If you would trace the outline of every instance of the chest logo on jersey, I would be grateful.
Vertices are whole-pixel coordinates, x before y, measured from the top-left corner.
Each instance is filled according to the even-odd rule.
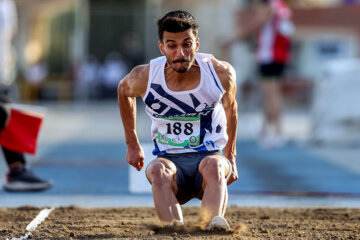
[[[197,97],[193,93],[188,94],[189,101],[186,103],[180,100],[172,95],[167,93],[160,84],[156,84],[152,83],[151,86],[152,92],[151,90],[148,94],[145,100],[145,104],[154,111],[154,117],[180,116],[192,116],[206,113],[213,110],[215,105],[215,102],[211,104],[205,103],[201,103]],[[160,97],[156,98],[152,91],[155,91]],[[166,99],[166,103],[172,103],[169,105],[160,100],[162,98]]]

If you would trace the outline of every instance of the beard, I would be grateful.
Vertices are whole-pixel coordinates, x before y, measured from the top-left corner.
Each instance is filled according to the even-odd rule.
[[[194,61],[194,57],[189,59],[184,58],[176,59],[172,61],[171,62],[168,58],[167,60],[168,64],[172,67],[173,70],[179,73],[184,73],[188,72],[193,64]],[[179,67],[176,67],[175,64],[178,63],[188,63],[188,65],[183,65]]]

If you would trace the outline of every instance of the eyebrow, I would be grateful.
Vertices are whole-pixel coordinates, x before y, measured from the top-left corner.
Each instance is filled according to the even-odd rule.
[[[177,42],[175,40],[170,39],[166,40],[165,44],[166,43],[171,42]],[[191,39],[191,37],[188,37],[183,40],[184,41],[192,40]]]

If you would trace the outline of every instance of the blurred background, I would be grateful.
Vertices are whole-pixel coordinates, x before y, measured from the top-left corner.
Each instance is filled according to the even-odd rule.
[[[100,99],[112,97],[105,90],[114,86],[123,75],[136,65],[144,63],[159,55],[157,47],[157,27],[154,21],[168,11],[175,9],[185,9],[193,13],[200,25],[201,51],[212,53],[219,58],[226,58],[234,64],[238,71],[239,81],[244,81],[255,77],[252,67],[253,57],[238,53],[236,48],[230,56],[223,56],[219,43],[233,34],[236,27],[235,15],[239,8],[251,1],[242,0],[210,1],[163,1],[159,0],[135,1],[110,1],[83,0],[49,1],[35,0],[29,1],[15,0],[17,12],[17,22],[4,23],[10,25],[17,25],[14,40],[14,46],[17,58],[14,62],[17,66],[15,84],[18,89],[17,97],[23,101],[40,100],[71,101],[81,99]],[[296,30],[292,46],[292,59],[288,77],[299,85],[293,94],[293,100],[303,104],[309,103],[311,85],[325,61],[333,59],[358,57],[359,31],[360,26],[356,20],[359,15],[359,7],[356,0],[313,0],[299,1],[288,1],[293,9],[293,18]],[[243,69],[241,64],[247,65]],[[85,94],[83,87],[87,90]]]
[[[0,27],[4,33],[14,31],[11,48],[0,47],[1,56],[6,56],[7,61],[1,61],[4,76],[1,85],[15,102],[44,106],[48,109],[39,141],[37,156],[28,156],[31,166],[42,176],[56,180],[54,188],[43,194],[29,194],[36,200],[32,201],[25,195],[14,195],[0,191],[0,198],[3,205],[33,203],[55,196],[95,196],[100,194],[109,196],[126,195],[134,192],[147,194],[148,190],[131,189],[131,173],[125,161],[124,135],[117,105],[116,90],[118,82],[136,65],[143,64],[160,55],[157,45],[158,40],[156,21],[170,10],[184,9],[192,13],[199,24],[200,52],[212,53],[217,58],[229,61],[237,71],[239,115],[238,148],[239,181],[230,186],[230,193],[239,196],[291,196],[351,199],[355,203],[360,196],[360,93],[360,2],[356,0],[292,0],[287,1],[293,12],[293,21],[296,29],[292,38],[291,57],[281,88],[285,101],[283,121],[285,134],[289,140],[286,145],[275,149],[263,149],[256,144],[262,121],[261,106],[262,96],[257,79],[256,64],[253,56],[256,40],[251,38],[233,45],[228,53],[222,50],[221,44],[235,34],[238,28],[237,16],[242,8],[255,1],[245,0],[185,0],[179,1],[155,0],[0,0]],[[151,152],[150,123],[143,111],[144,106],[138,98],[138,125],[139,137],[147,152]],[[2,175],[8,170],[2,160],[0,164]],[[65,203],[58,200],[60,204],[71,204],[77,202],[73,199]],[[147,163],[152,159],[147,155]],[[12,12],[11,5],[15,6]]]

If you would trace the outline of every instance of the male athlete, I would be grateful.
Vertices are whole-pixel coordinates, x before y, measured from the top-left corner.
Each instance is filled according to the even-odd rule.
[[[155,147],[152,153],[158,157],[151,161],[146,170],[146,176],[152,185],[152,189],[156,212],[162,222],[171,225],[183,225],[183,218],[180,206],[193,198],[202,199],[201,210],[201,216],[208,230],[220,229],[225,230],[230,228],[224,217],[228,199],[227,186],[238,179],[236,161],[237,104],[235,99],[236,89],[236,76],[233,67],[226,62],[220,61],[209,54],[197,53],[199,47],[198,26],[191,14],[184,11],[174,11],[168,13],[158,21],[159,49],[164,56],[151,60],[149,64],[137,66],[118,84],[118,101],[125,132],[127,147],[126,161],[140,171],[144,165],[144,154],[136,133],[136,103],[135,97],[141,96],[146,105],[146,112],[152,120],[152,135]]]

